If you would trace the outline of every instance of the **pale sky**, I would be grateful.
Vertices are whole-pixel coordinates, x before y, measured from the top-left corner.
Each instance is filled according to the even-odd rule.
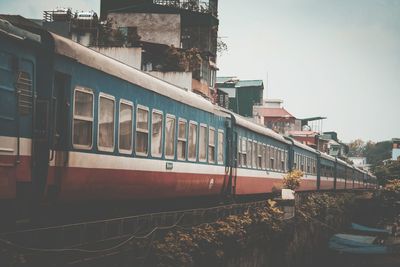
[[[219,15],[220,23],[219,34],[228,45],[228,51],[218,58],[219,76],[236,76],[241,79],[263,79],[266,86],[268,77],[268,87],[264,95],[270,98],[279,98],[284,100],[284,107],[297,118],[320,116],[329,117],[323,124],[323,131],[337,131],[339,138],[346,142],[358,138],[376,141],[385,140],[400,136],[400,0],[253,0],[249,1],[227,0],[219,0]],[[42,18],[42,10],[51,10],[57,6],[70,7],[74,10],[94,10],[98,12],[100,8],[100,0],[80,0],[52,1],[0,0],[0,13],[18,14],[31,18]]]

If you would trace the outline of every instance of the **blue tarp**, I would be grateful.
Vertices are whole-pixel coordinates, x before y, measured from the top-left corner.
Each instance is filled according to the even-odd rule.
[[[365,232],[376,233],[382,233],[389,234],[390,232],[388,230],[384,229],[373,228],[361,225],[354,223],[352,223],[351,226],[352,229]]]
[[[365,236],[354,235],[342,234],[335,234],[329,241],[329,248],[336,251],[344,253],[357,254],[390,254],[390,249],[386,246],[376,244],[372,244],[377,237]]]

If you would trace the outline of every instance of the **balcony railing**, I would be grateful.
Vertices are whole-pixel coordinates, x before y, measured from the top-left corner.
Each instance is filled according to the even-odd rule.
[[[217,7],[214,1],[209,1],[187,0],[153,0],[154,4],[172,7],[198,12],[204,13],[211,14],[216,17],[217,17]]]

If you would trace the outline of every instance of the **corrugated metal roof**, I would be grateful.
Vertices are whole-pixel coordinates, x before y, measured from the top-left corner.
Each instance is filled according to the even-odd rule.
[[[226,77],[217,77],[216,82],[217,83],[222,84],[220,83],[225,83],[229,81],[234,81],[232,80],[238,81],[237,77],[233,76],[228,77],[228,76]]]
[[[263,88],[263,80],[240,80],[236,85],[236,87],[258,87],[262,86]]]

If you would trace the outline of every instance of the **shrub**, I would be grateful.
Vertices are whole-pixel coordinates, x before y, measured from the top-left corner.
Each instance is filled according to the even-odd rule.
[[[283,182],[283,186],[284,188],[294,190],[300,187],[301,181],[302,176],[303,178],[303,172],[299,170],[295,170],[288,172],[284,177]]]

